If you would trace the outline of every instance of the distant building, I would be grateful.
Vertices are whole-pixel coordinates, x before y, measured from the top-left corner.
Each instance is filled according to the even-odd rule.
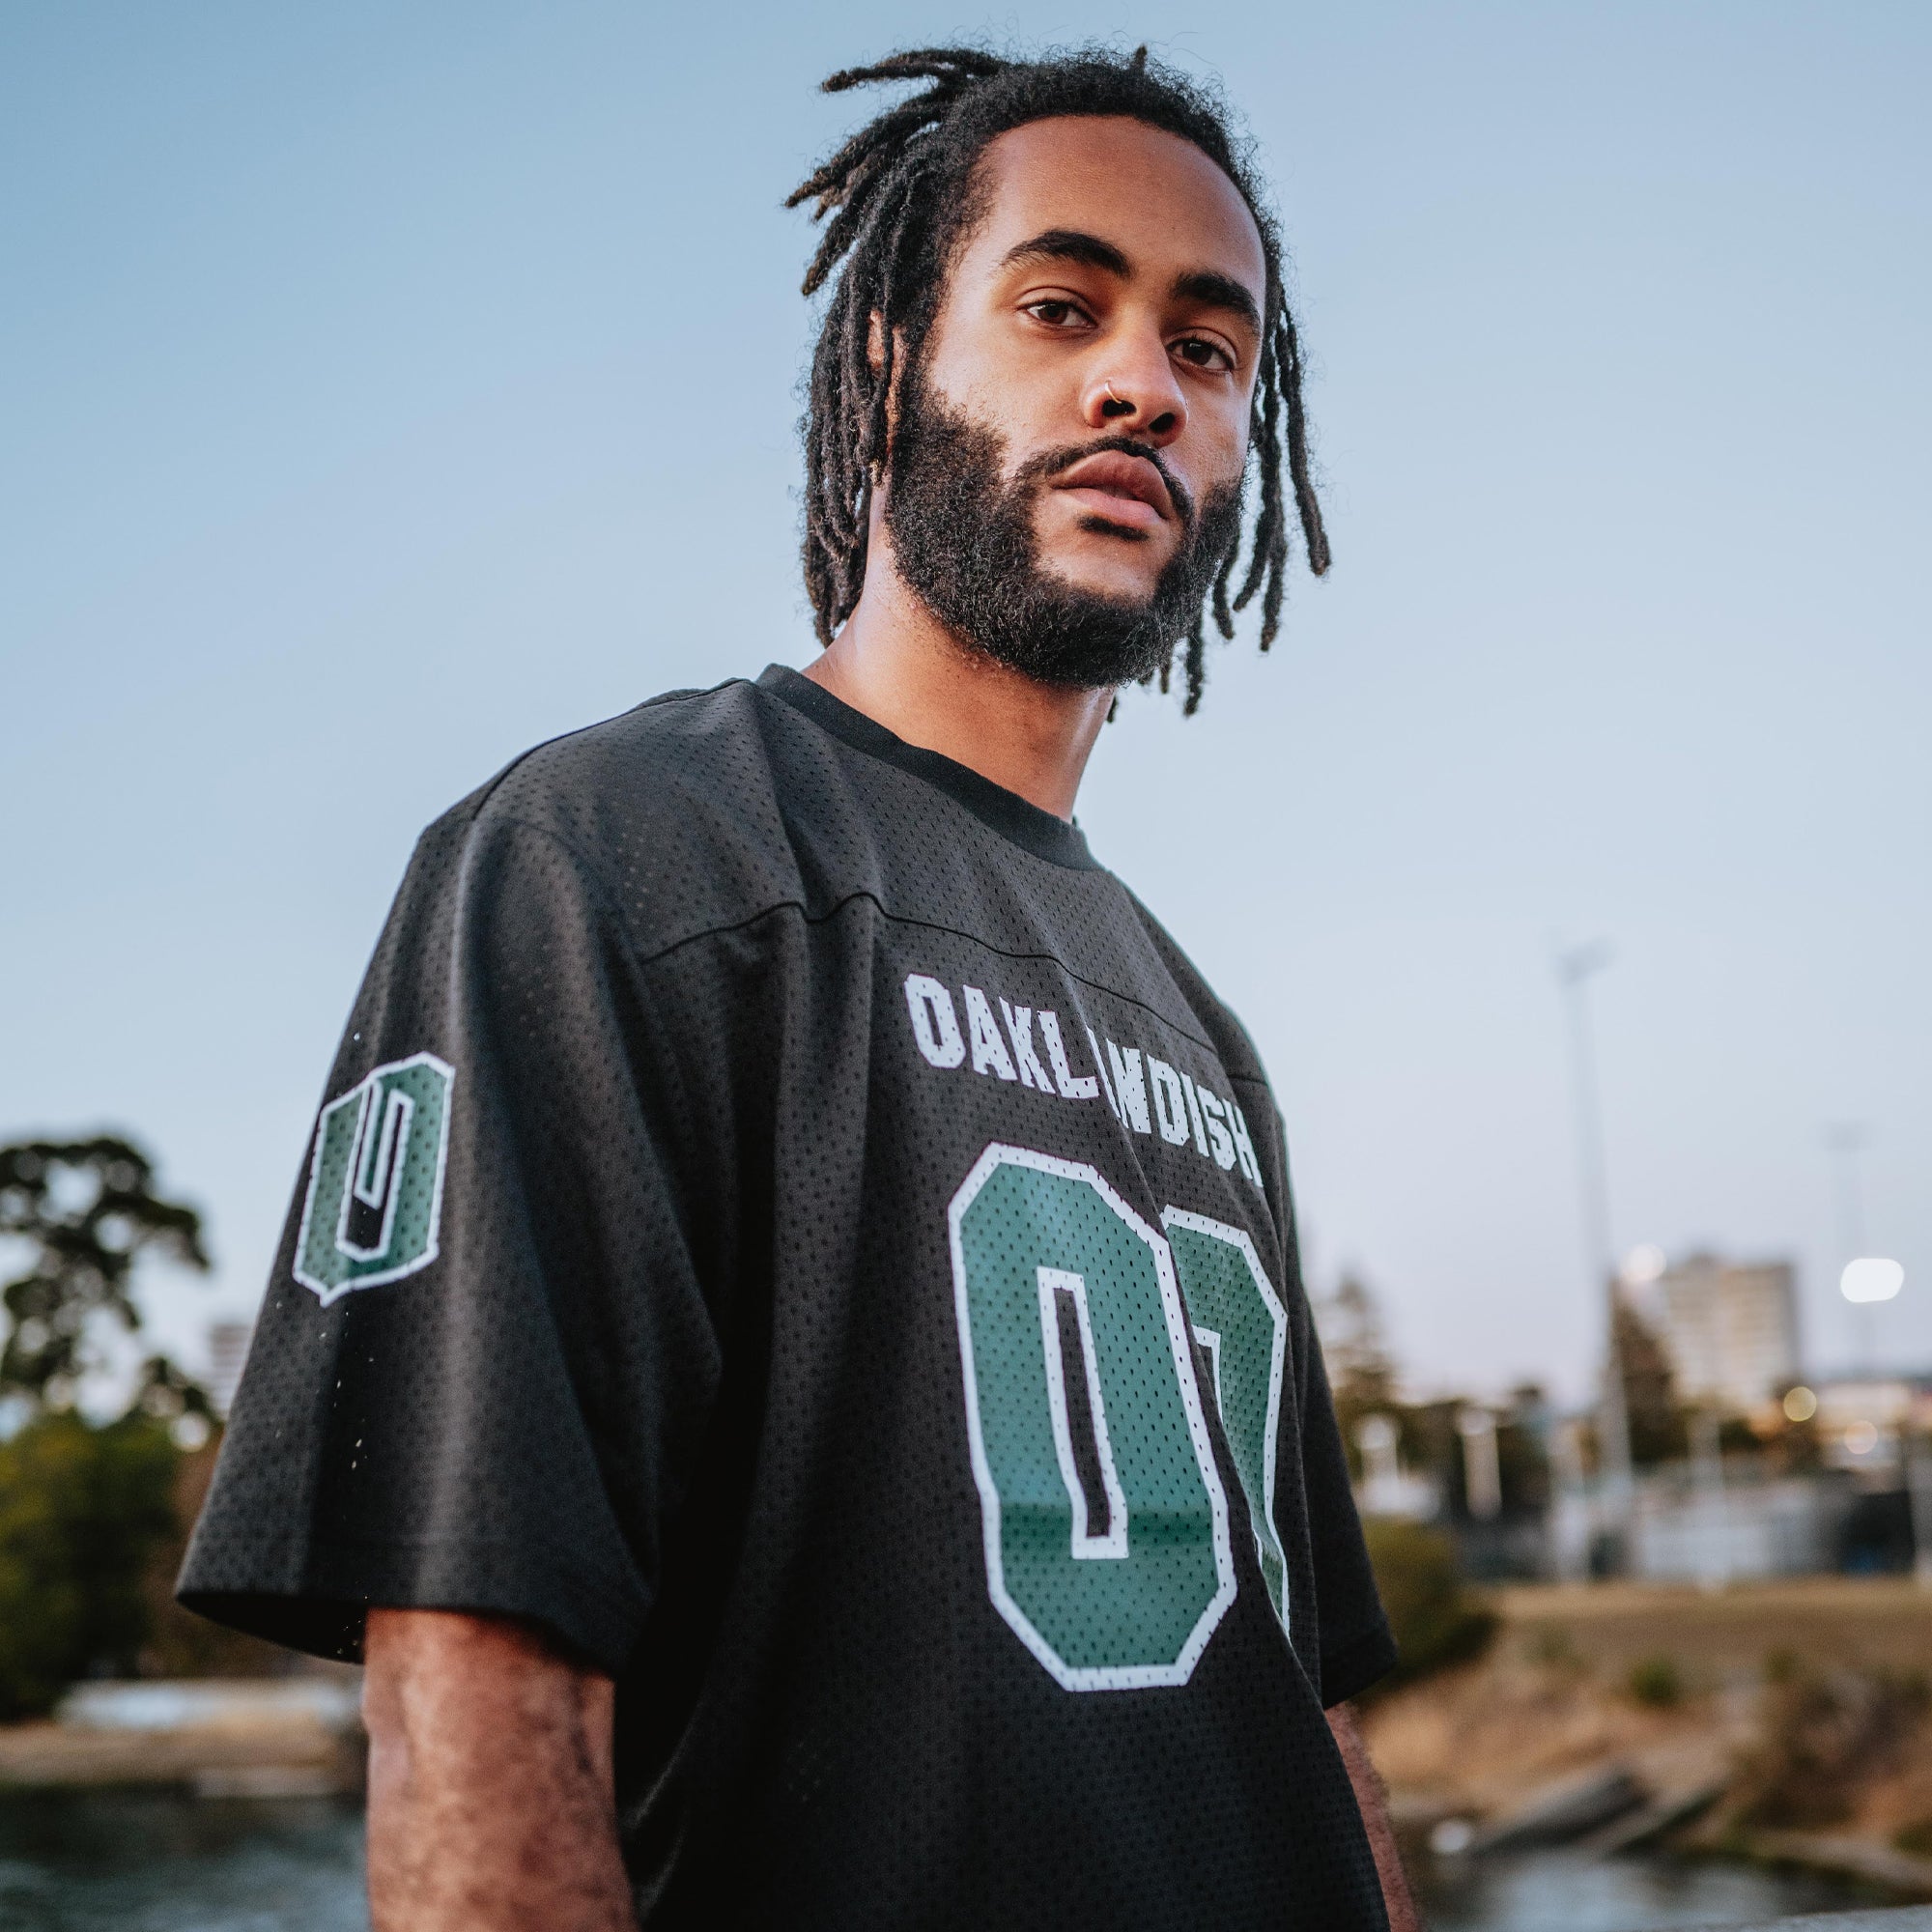
[[[208,1380],[209,1392],[216,1413],[225,1417],[230,1407],[243,1369],[252,1334],[252,1322],[221,1319],[211,1323],[208,1332],[208,1346],[211,1371]]]
[[[1816,1429],[1829,1466],[1848,1469],[1867,1478],[1897,1477],[1905,1435],[1923,1435],[1932,1421],[1932,1401],[1907,1378],[1868,1378],[1824,1382],[1816,1391]]]
[[[1671,1362],[1676,1395],[1680,1400],[1714,1404],[1740,1413],[1759,1406],[1797,1377],[1799,1360],[1794,1272],[1790,1263],[1733,1264],[1708,1254],[1694,1254],[1660,1273],[1652,1291],[1662,1339]]]
[[[1738,1481],[1736,1471],[1722,1486],[1700,1488],[1682,1468],[1653,1475],[1637,1483],[1632,1525],[1631,1574],[1655,1581],[1696,1582],[1708,1588],[1735,1581],[1829,1572],[1836,1567],[1837,1550],[1853,1497],[1842,1482],[1789,1478],[1768,1481]]]
[[[1394,1418],[1381,1412],[1363,1416],[1355,1426],[1354,1438],[1363,1463],[1363,1480],[1355,1491],[1358,1507],[1367,1515],[1420,1520],[1434,1520],[1441,1511],[1442,1499],[1439,1486],[1426,1474],[1405,1468],[1399,1457],[1399,1428]]]

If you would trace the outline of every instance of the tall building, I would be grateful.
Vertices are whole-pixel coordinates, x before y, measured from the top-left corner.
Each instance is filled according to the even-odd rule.
[[[1663,1269],[1652,1290],[1663,1344],[1671,1362],[1676,1394],[1680,1400],[1712,1403],[1737,1412],[1757,1406],[1797,1377],[1799,1358],[1794,1270],[1788,1262],[1738,1264],[1700,1252]]]
[[[208,1331],[208,1348],[211,1369],[208,1380],[209,1391],[217,1415],[226,1417],[242,1375],[252,1335],[252,1322],[218,1319],[210,1324]]]

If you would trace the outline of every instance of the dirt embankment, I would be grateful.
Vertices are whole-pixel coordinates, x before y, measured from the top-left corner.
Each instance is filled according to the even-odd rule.
[[[1611,1789],[1624,1772],[1632,1818],[1638,1799],[1683,1841],[1860,1872],[1903,1894],[1932,1897],[1932,1599],[1905,1581],[1824,1578],[1715,1592],[1621,1584],[1577,1588],[1509,1588],[1494,1596],[1500,1628],[1486,1657],[1373,1701],[1363,1721],[1399,1818],[1416,1829],[1454,1819],[1450,1832],[1497,1837],[1569,1790]],[[1596,1829],[1616,1835],[1613,1817]]]

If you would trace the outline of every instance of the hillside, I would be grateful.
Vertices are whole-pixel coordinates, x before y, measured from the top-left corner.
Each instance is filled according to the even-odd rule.
[[[1485,1657],[1372,1701],[1363,1721],[1400,1823],[1447,1843],[1592,1836],[1606,1849],[1658,1834],[1696,1847],[1859,1872],[1906,1896],[1932,1897],[1932,1597],[1901,1579],[1817,1578],[1713,1592],[1626,1584],[1565,1588],[1515,1587],[1494,1593],[1499,1628]]]

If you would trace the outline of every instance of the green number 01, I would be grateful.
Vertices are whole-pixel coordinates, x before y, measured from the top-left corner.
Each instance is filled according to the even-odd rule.
[[[1236,1591],[1226,1493],[1217,1473],[1190,1353],[1196,1340],[1208,1350],[1223,1425],[1243,1490],[1270,1596],[1285,1622],[1283,1568],[1271,1503],[1287,1321],[1244,1233],[1171,1208],[1164,1236],[1143,1221],[1091,1166],[996,1143],[986,1149],[951,1203],[949,1218],[972,1467],[980,1500],[989,1594],[998,1612],[1059,1684],[1073,1691],[1183,1685]]]

